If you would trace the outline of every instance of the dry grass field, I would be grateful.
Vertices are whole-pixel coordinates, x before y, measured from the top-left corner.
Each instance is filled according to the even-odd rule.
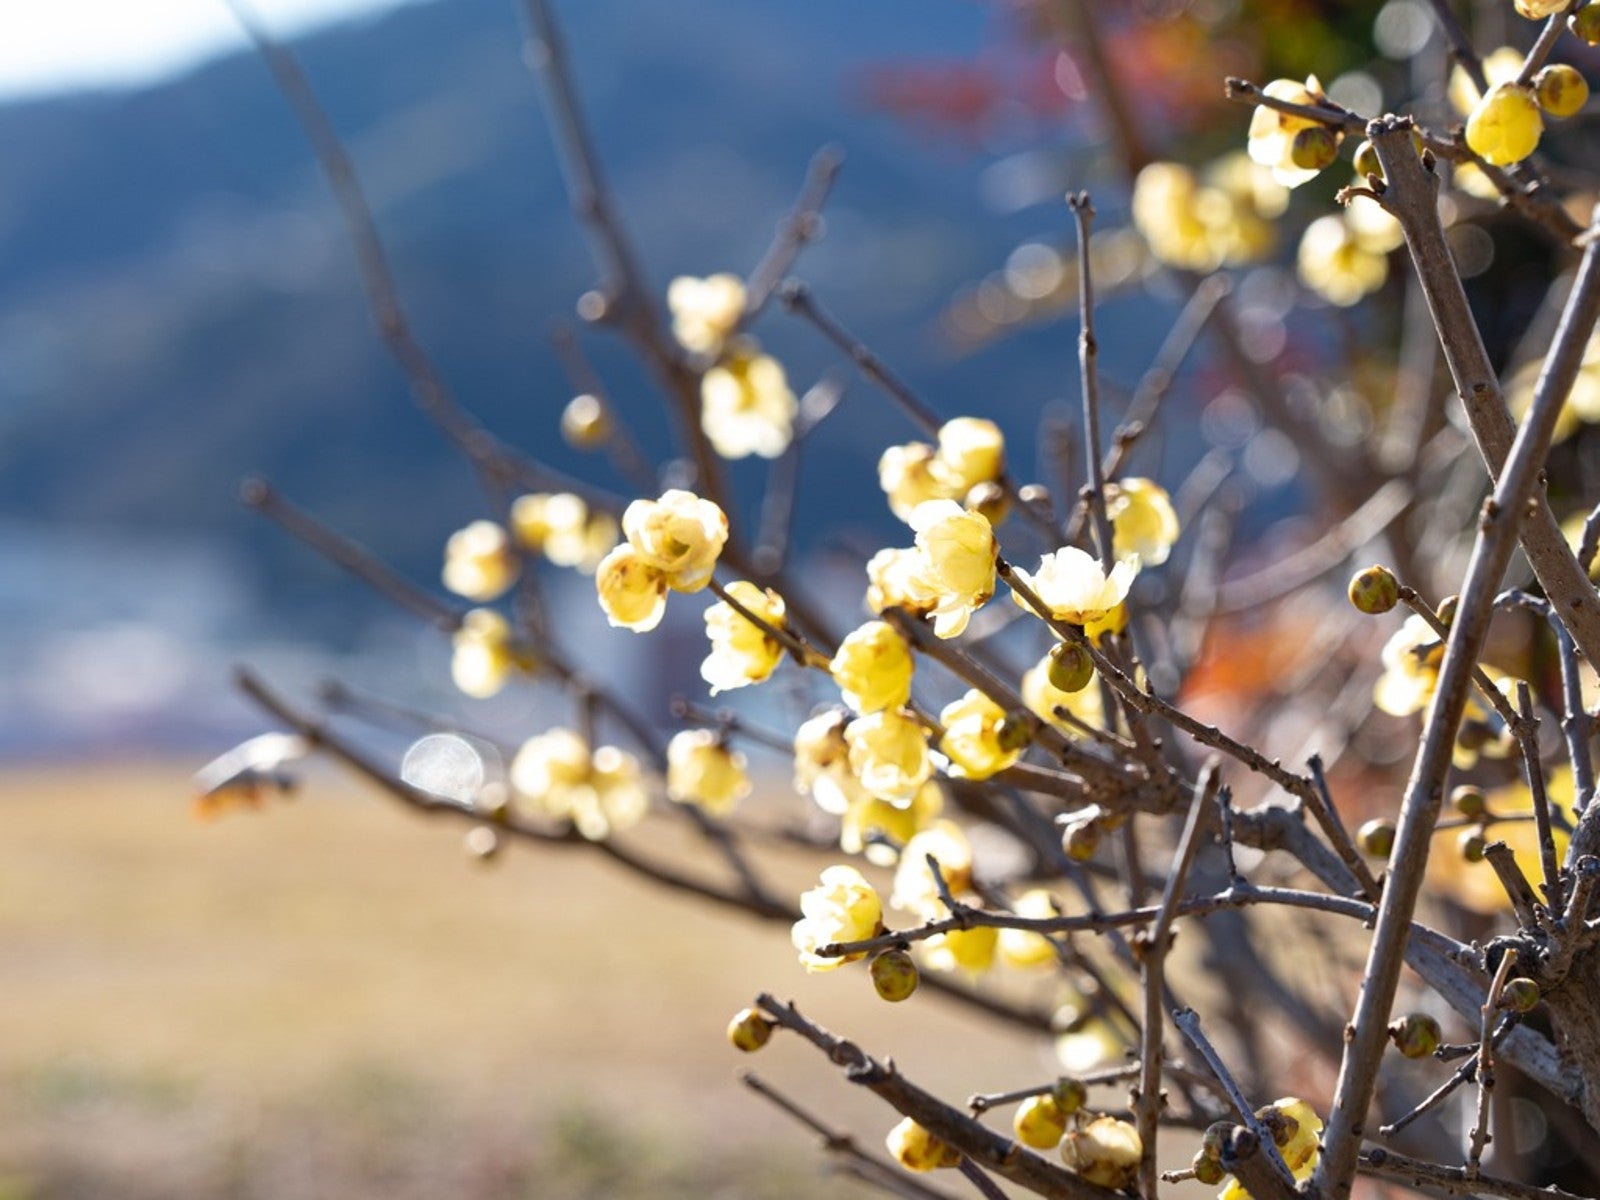
[[[953,1007],[927,995],[894,1009],[875,1000],[858,971],[806,978],[781,932],[635,883],[591,854],[512,848],[487,867],[462,854],[459,827],[423,821],[337,775],[315,775],[296,801],[202,825],[191,818],[185,765],[12,772],[0,777],[0,987],[0,1200],[82,1197],[542,1197],[786,1197],[865,1194],[826,1172],[813,1138],[743,1089],[735,1075],[752,1066],[837,1120],[876,1135],[894,1120],[871,1096],[858,1095],[812,1052],[780,1041],[746,1060],[722,1040],[727,1017],[763,986],[797,999],[813,1016],[952,1095],[1032,1081],[1054,1072],[1038,1044],[966,1027]]]

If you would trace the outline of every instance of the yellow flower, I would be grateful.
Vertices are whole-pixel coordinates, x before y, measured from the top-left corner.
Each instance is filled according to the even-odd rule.
[[[935,469],[936,455],[935,448],[925,443],[913,443],[891,446],[880,456],[878,468],[879,482],[896,517],[907,522],[917,506],[930,500],[954,498],[956,492]]]
[[[899,805],[872,796],[860,790],[843,815],[839,847],[847,854],[862,854],[876,865],[891,866],[898,860],[902,847],[937,820],[943,809],[943,790],[937,779],[929,779],[921,787],[908,805]],[[884,839],[894,844],[886,846]]]
[[[928,752],[927,731],[919,721],[902,710],[888,710],[857,718],[849,723],[845,730],[851,769],[865,790],[876,797],[894,802],[909,803],[932,774],[932,762]]]
[[[1071,736],[1082,736],[1082,732],[1056,714],[1055,708],[1063,708],[1094,728],[1104,728],[1100,688],[1095,682],[1076,692],[1066,692],[1054,687],[1049,680],[1050,660],[1048,656],[1024,673],[1020,690],[1026,707],[1036,715]]]
[[[717,355],[729,335],[736,329],[743,316],[746,304],[746,288],[738,276],[726,272],[703,278],[684,276],[674,278],[668,286],[667,303],[672,315],[673,333],[685,348],[696,354]]]
[[[865,714],[902,706],[909,700],[914,663],[910,651],[903,637],[886,622],[874,621],[863,625],[843,639],[829,666],[830,672],[848,705],[858,713]]]
[[[668,587],[681,592],[698,591],[708,583],[728,534],[727,517],[716,504],[687,491],[672,488],[655,501],[638,500],[631,503],[623,515],[623,531],[638,557],[664,577]]]
[[[1319,1154],[1319,1136],[1324,1124],[1309,1104],[1297,1098],[1287,1097],[1278,1100],[1270,1107],[1291,1124],[1291,1131],[1287,1141],[1278,1147],[1283,1160],[1297,1182],[1309,1179],[1315,1170]],[[1218,1200],[1251,1200],[1251,1193],[1234,1178],[1230,1177],[1227,1184],[1218,1194]],[[1274,1122],[1268,1117],[1269,1126]]]
[[[1145,566],[1158,566],[1165,562],[1180,533],[1178,520],[1166,490],[1149,479],[1130,476],[1106,487],[1106,510],[1113,527],[1113,553],[1119,560],[1134,556]]]
[[[714,731],[707,729],[679,731],[668,744],[667,795],[673,801],[693,804],[714,815],[726,815],[752,790],[743,754],[729,749]]]
[[[1055,619],[1075,625],[1085,625],[1103,620],[1124,602],[1138,570],[1138,560],[1126,559],[1119,560],[1108,577],[1094,557],[1075,547],[1065,547],[1043,557],[1037,573],[1032,576],[1018,568],[1014,571],[1032,591]],[[1025,608],[1029,607],[1014,593],[1017,603]]]
[[[1520,73],[1524,59],[1523,54],[1512,46],[1502,46],[1482,58],[1481,63],[1486,80],[1490,87],[1515,80]],[[1453,68],[1448,87],[1448,97],[1453,107],[1463,117],[1470,113],[1479,102],[1481,95],[1472,77],[1458,65]]]
[[[898,909],[915,914],[926,920],[935,920],[947,914],[934,877],[927,860],[930,856],[939,863],[940,871],[951,893],[958,896],[971,890],[973,877],[973,858],[971,846],[960,826],[948,820],[939,820],[930,828],[918,833],[904,848],[895,875],[890,903]]]
[[[714,448],[723,458],[738,459],[753,455],[770,459],[781,455],[791,440],[798,404],[779,361],[748,344],[742,344],[705,373],[702,382],[702,428]]]
[[[1600,423],[1600,331],[1596,331],[1588,340],[1581,365],[1557,419],[1553,440],[1559,442],[1571,437],[1582,425]],[[1543,355],[1538,355],[1518,367],[1506,383],[1507,402],[1520,422],[1531,406],[1536,383],[1543,366]]]
[[[1388,275],[1387,255],[1369,249],[1341,214],[1330,214],[1313,221],[1303,233],[1297,256],[1297,271],[1302,284],[1335,305],[1348,308],[1383,285]]]
[[[569,729],[557,728],[527,740],[514,758],[509,775],[515,792],[548,817],[571,820],[581,835],[590,840],[601,840],[614,831],[637,824],[646,813],[649,801],[642,770],[635,757],[613,746],[602,746],[592,753],[582,737]]]
[[[938,589],[931,578],[926,558],[917,548],[887,548],[876,553],[866,566],[869,583],[866,599],[869,610],[879,614],[892,606],[918,616],[931,612],[939,602]]]
[[[1001,745],[999,729],[1007,713],[983,692],[973,689],[947,706],[940,713],[940,723],[946,730],[938,748],[951,760],[953,775],[978,780],[986,779],[1014,764],[1020,756],[1021,748],[1007,749]]]
[[[1380,710],[1395,716],[1407,716],[1425,708],[1435,689],[1445,646],[1422,616],[1412,614],[1382,648],[1380,659],[1385,669],[1375,684],[1374,701]]]
[[[1255,108],[1249,128],[1247,150],[1251,159],[1272,169],[1275,178],[1285,186],[1292,188],[1315,177],[1322,168],[1303,167],[1297,164],[1295,157],[1296,135],[1320,125],[1316,120],[1288,114],[1265,106]],[[1325,98],[1316,77],[1312,75],[1302,84],[1286,79],[1272,80],[1262,90],[1265,95],[1274,99],[1308,107],[1317,107]],[[1342,132],[1331,129],[1336,143]]]
[[[847,716],[837,709],[829,709],[810,718],[797,729],[794,740],[794,787],[800,795],[810,795],[822,811],[837,815],[845,813],[854,803],[868,797],[849,768],[849,748],[844,733]]]
[[[886,1146],[891,1156],[907,1170],[920,1173],[942,1168],[958,1167],[962,1157],[960,1152],[928,1131],[908,1116],[894,1127],[886,1137]]]
[[[599,602],[611,625],[642,632],[655,629],[665,612],[668,583],[665,575],[643,558],[631,544],[624,543],[612,550],[599,564],[595,577]]]
[[[1519,14],[1531,20],[1543,20],[1563,11],[1568,7],[1569,0],[1514,0],[1514,7]]]
[[[1531,88],[1508,82],[1494,85],[1472,111],[1466,122],[1465,137],[1468,147],[1492,165],[1507,166],[1523,160],[1537,148],[1543,129],[1541,110]]]
[[[518,497],[511,506],[511,526],[518,540],[528,549],[542,554],[555,565],[575,568],[592,574],[618,541],[617,522],[607,513],[591,511],[583,499],[571,493],[533,493]]]
[[[865,957],[863,952],[837,957],[820,957],[815,952],[821,947],[836,943],[864,941],[882,932],[882,904],[875,890],[855,868],[843,864],[827,867],[821,874],[819,886],[803,893],[800,898],[802,919],[792,927],[791,940],[800,955],[800,960],[809,972],[833,970],[845,963]]]
[[[965,629],[972,613],[993,595],[998,547],[988,520],[980,514],[967,512],[953,501],[929,501],[914,510],[909,521],[916,533],[916,546],[926,559],[926,579],[936,588],[939,598],[932,612],[935,634],[943,639],[957,636]]]
[[[1271,252],[1276,238],[1272,219],[1286,208],[1288,192],[1267,167],[1252,161],[1240,151],[1214,161],[1202,182],[1191,169],[1175,163],[1158,162],[1147,165],[1136,179],[1131,203],[1133,223],[1158,260],[1195,271],[1209,271],[1225,264],[1240,265],[1259,260]]]
[[[712,651],[701,665],[701,677],[711,685],[711,695],[763,681],[770,676],[783,656],[784,648],[780,642],[726,603],[720,601],[706,610],[705,621]],[[728,593],[745,608],[777,629],[785,626],[785,603],[777,593],[746,581],[736,581],[728,586]]]
[[[1125,1121],[1102,1115],[1081,1128],[1069,1131],[1061,1147],[1061,1155],[1066,1165],[1089,1183],[1113,1189],[1127,1188],[1134,1182],[1142,1155],[1142,1141],[1135,1126]]]
[[[944,482],[950,498],[963,496],[977,484],[997,479],[1002,472],[1004,464],[1004,440],[999,427],[989,419],[960,417],[945,423],[938,432],[938,447],[932,470],[935,476]]]
[[[1002,961],[1012,966],[1025,968],[1054,964],[1060,960],[1055,946],[1045,935],[1025,930],[1013,929],[1000,929],[997,950]],[[1032,889],[1019,896],[1012,907],[1020,917],[1048,919],[1058,915],[1056,902],[1050,893],[1041,889]]]
[[[453,534],[447,541],[443,571],[443,585],[456,594],[477,602],[492,601],[505,593],[515,583],[519,570],[518,559],[505,530],[493,521],[477,520]]]
[[[982,926],[964,930],[957,930],[935,936],[924,941],[924,963],[931,969],[942,971],[962,970],[974,975],[987,971],[995,962],[998,932],[995,928]],[[974,902],[976,897],[966,897]]]
[[[501,691],[513,670],[532,670],[532,659],[514,647],[510,625],[503,615],[491,609],[474,609],[463,615],[461,626],[454,634],[451,670],[453,680],[462,693],[475,698],[487,698]]]

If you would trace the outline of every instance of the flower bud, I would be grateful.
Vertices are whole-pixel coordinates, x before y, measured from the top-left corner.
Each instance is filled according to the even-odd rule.
[[[1013,1129],[1018,1141],[1032,1148],[1046,1150],[1055,1148],[1065,1133],[1067,1114],[1062,1111],[1051,1094],[1031,1096],[1019,1106],[1013,1118]]]
[[[1392,851],[1396,833],[1396,827],[1393,821],[1383,818],[1376,818],[1366,822],[1358,829],[1356,837],[1359,846],[1363,853],[1376,858],[1387,858]]]
[[[932,1134],[908,1116],[894,1127],[886,1137],[886,1146],[892,1156],[905,1169],[915,1172],[927,1172],[937,1169],[958,1167],[962,1157],[960,1151]]]
[[[1539,985],[1532,979],[1525,977],[1516,977],[1507,981],[1500,994],[1500,1006],[1516,1013],[1528,1013],[1538,1004],[1540,997]]]
[[[1031,715],[1024,712],[1013,711],[1007,713],[998,724],[996,734],[997,743],[1002,751],[1009,753],[1023,750],[1030,744],[1037,721]]]
[[[1217,1186],[1227,1176],[1218,1158],[1210,1157],[1202,1150],[1195,1155],[1192,1161],[1192,1167],[1196,1181],[1208,1186]]]
[[[1583,74],[1568,64],[1554,64],[1541,69],[1533,78],[1535,94],[1541,107],[1552,116],[1562,118],[1574,115],[1583,108],[1589,97],[1589,87]]]
[[[1590,45],[1600,45],[1600,3],[1589,3],[1567,18],[1569,27],[1574,34]]]
[[[1508,166],[1524,159],[1536,149],[1543,131],[1540,107],[1532,89],[1508,82],[1492,86],[1469,115],[1465,128],[1465,138],[1469,148],[1493,165]]]
[[[1275,1145],[1281,1149],[1291,1143],[1299,1133],[1300,1127],[1298,1120],[1277,1105],[1267,1105],[1256,1110],[1255,1115],[1272,1135]]]
[[[1077,820],[1068,824],[1063,831],[1062,840],[1063,850],[1070,859],[1076,862],[1086,862],[1093,858],[1099,847],[1101,832],[1098,822],[1094,820]]]
[[[1087,1101],[1087,1086],[1080,1080],[1073,1077],[1061,1077],[1057,1082],[1051,1094],[1059,1110],[1065,1115],[1069,1116],[1079,1111]]]
[[[1357,175],[1363,179],[1373,175],[1382,180],[1384,174],[1375,149],[1370,141],[1364,140],[1358,146],[1354,153],[1353,166]]]
[[[1360,571],[1352,577],[1348,586],[1348,597],[1353,606],[1359,611],[1369,615],[1377,615],[1391,611],[1399,601],[1399,587],[1397,579],[1389,569],[1380,565],[1374,565]]]
[[[1068,1133],[1061,1146],[1061,1157],[1067,1166],[1088,1182],[1113,1189],[1128,1187],[1135,1179],[1142,1154],[1142,1142],[1136,1128],[1130,1123],[1108,1116],[1101,1116],[1080,1129]]]
[[[1049,664],[1047,677],[1052,687],[1064,692],[1073,693],[1083,690],[1093,677],[1093,662],[1087,650],[1076,643],[1062,642],[1053,647],[1049,654]]]
[[[964,501],[964,507],[970,512],[976,512],[983,516],[990,522],[991,526],[998,527],[1010,513],[1010,501],[1005,491],[998,482],[990,480],[978,483],[967,492]]]
[[[1487,798],[1481,790],[1474,787],[1464,785],[1456,788],[1451,793],[1450,802],[1455,811],[1462,817],[1474,821],[1484,816],[1487,810]]]
[[[1317,124],[1297,131],[1293,136],[1290,147],[1290,158],[1294,166],[1305,170],[1320,171],[1333,163],[1338,153],[1338,138],[1334,131],[1323,125]]]
[[[765,1046],[771,1038],[774,1026],[770,1019],[750,1008],[745,1008],[736,1013],[728,1026],[727,1035],[730,1042],[735,1048],[747,1053],[756,1051]]]
[[[1464,860],[1470,863],[1483,862],[1487,845],[1487,841],[1481,830],[1465,830],[1458,839],[1458,848]]]
[[[592,394],[584,393],[576,396],[567,404],[562,413],[560,427],[563,438],[573,447],[580,450],[590,450],[604,445],[611,435],[613,428],[610,414],[601,400]]]
[[[909,998],[917,989],[920,979],[918,967],[909,953],[900,949],[892,949],[874,956],[869,965],[869,974],[877,994],[886,1001],[896,1003]]]
[[[1389,1037],[1401,1054],[1410,1059],[1422,1058],[1435,1053],[1442,1041],[1442,1034],[1438,1021],[1428,1014],[1413,1013],[1396,1020],[1388,1027]]]
[[[1438,618],[1447,628],[1453,624],[1459,605],[1459,595],[1452,594],[1441,600],[1437,609]]]

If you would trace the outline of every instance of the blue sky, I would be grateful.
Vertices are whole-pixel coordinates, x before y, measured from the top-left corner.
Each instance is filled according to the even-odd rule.
[[[0,100],[91,87],[120,87],[150,82],[182,71],[206,59],[243,46],[242,35],[223,0],[0,0]],[[254,6],[274,30],[287,35],[346,16],[397,6],[409,0],[254,0]]]

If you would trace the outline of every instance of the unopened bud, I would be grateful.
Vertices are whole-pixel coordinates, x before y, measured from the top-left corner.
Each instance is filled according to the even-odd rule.
[[[728,1026],[727,1035],[731,1045],[744,1052],[753,1052],[765,1046],[771,1037],[775,1025],[767,1018],[749,1007],[737,1012]]]
[[[574,448],[586,450],[602,446],[612,434],[612,424],[610,415],[602,401],[594,395],[585,393],[576,396],[568,403],[562,413],[560,426],[563,437]]]
[[[1363,140],[1354,152],[1353,165],[1356,174],[1364,179],[1372,175],[1382,179],[1384,175],[1376,150],[1370,141]]]
[[[1065,827],[1062,837],[1062,847],[1067,856],[1075,862],[1086,862],[1093,858],[1099,847],[1101,834],[1099,824],[1093,820],[1073,821]]]
[[[1401,1054],[1410,1059],[1418,1059],[1433,1054],[1442,1043],[1442,1034],[1438,1021],[1428,1014],[1413,1013],[1396,1020],[1388,1027],[1389,1037]]]
[[[1516,977],[1507,981],[1500,993],[1500,1006],[1518,1013],[1529,1013],[1540,1001],[1540,990],[1538,985],[1533,979],[1525,977]]]
[[[903,949],[891,949],[874,956],[869,965],[869,974],[875,989],[881,998],[890,1002],[899,1002],[908,998],[916,991],[920,981],[919,970],[911,955]]]
[[[1036,721],[1031,714],[1020,712],[1010,712],[1005,715],[999,723],[996,732],[997,743],[1000,749],[1007,753],[1022,750],[1030,744],[1035,730]]]
[[[984,516],[992,526],[997,527],[1009,516],[1010,501],[1005,491],[997,481],[987,480],[973,486],[966,494],[964,505],[967,510]]]
[[[1330,128],[1319,124],[1299,130],[1294,136],[1290,148],[1290,156],[1294,166],[1302,169],[1319,171],[1332,164],[1338,154],[1338,138]]]
[[[1195,1179],[1204,1185],[1215,1186],[1222,1182],[1226,1174],[1218,1158],[1208,1156],[1203,1150],[1194,1156],[1192,1164]]]
[[[1053,647],[1050,652],[1047,678],[1052,687],[1062,692],[1073,693],[1083,690],[1093,677],[1094,666],[1088,650],[1074,642],[1062,642]]]
[[[1484,858],[1487,846],[1487,842],[1482,832],[1477,830],[1469,830],[1463,832],[1458,839],[1458,848],[1464,860],[1470,863],[1481,862]]]
[[[1352,577],[1348,586],[1348,596],[1352,604],[1357,610],[1369,615],[1377,615],[1391,611],[1399,601],[1399,584],[1393,573],[1385,566],[1373,565],[1358,572]]]
[[[1074,1077],[1062,1077],[1057,1082],[1052,1092],[1056,1104],[1062,1113],[1069,1116],[1079,1111],[1087,1101],[1087,1087],[1081,1080]]]
[[[1013,1117],[1013,1129],[1017,1140],[1032,1148],[1046,1150],[1055,1148],[1064,1134],[1067,1117],[1050,1094],[1031,1096],[1022,1102]]]
[[[1487,810],[1487,798],[1480,789],[1464,785],[1456,787],[1451,793],[1450,802],[1455,811],[1462,817],[1474,821],[1484,816]]]
[[[1568,25],[1573,33],[1591,46],[1600,45],[1600,3],[1590,3],[1581,8],[1575,13],[1568,17]]]
[[[1375,818],[1364,823],[1357,831],[1357,842],[1363,853],[1376,858],[1387,858],[1392,851],[1396,834],[1396,827],[1393,821],[1383,818]]]

